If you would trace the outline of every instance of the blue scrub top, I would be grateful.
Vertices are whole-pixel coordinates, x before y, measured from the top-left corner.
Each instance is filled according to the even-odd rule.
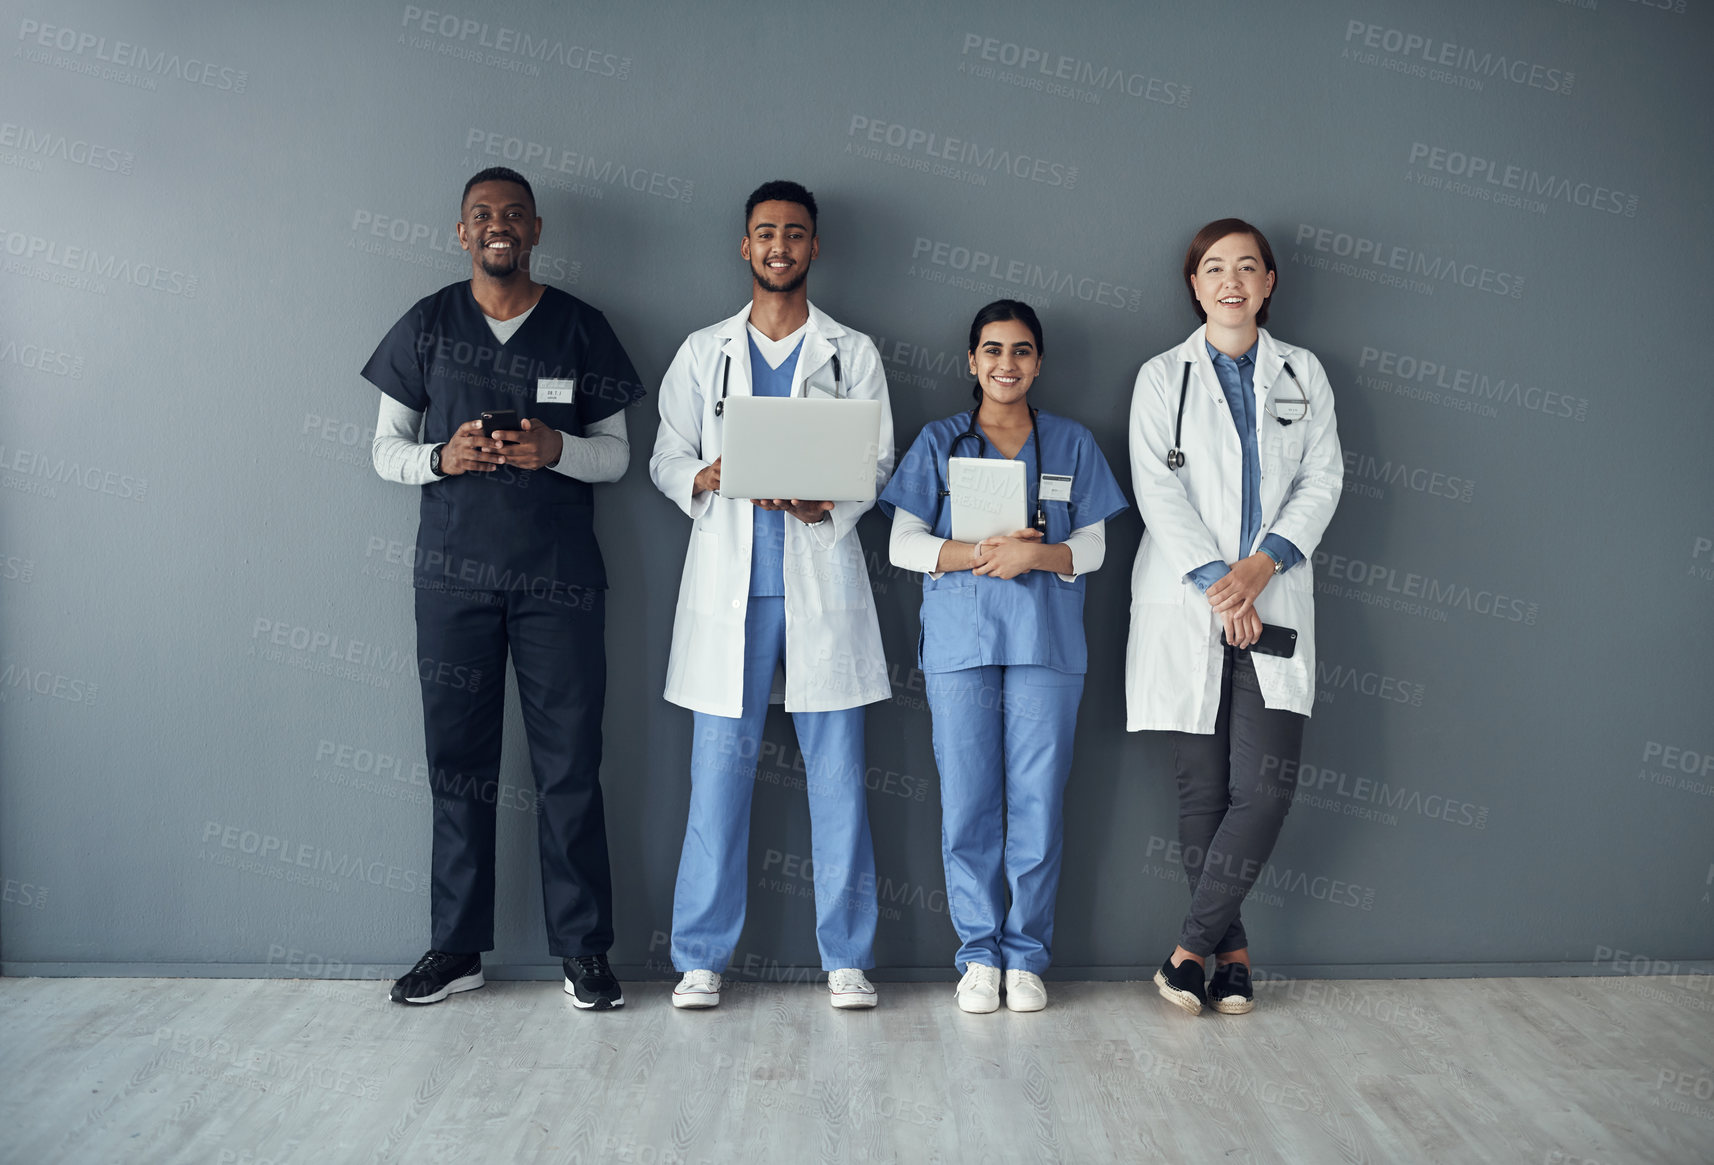
[[[1083,624],[1084,576],[1067,583],[1052,571],[1034,570],[1009,581],[962,571],[924,577],[918,664],[924,672],[944,672],[984,666],[1037,665],[1076,675],[1087,671],[1087,655]],[[1092,433],[1080,423],[1040,411],[1036,423],[1046,473],[1071,476],[1070,501],[1044,501],[1047,543],[1063,543],[1074,529],[1111,519],[1129,506]],[[948,456],[1001,456],[977,426],[976,436],[959,440],[971,423],[969,411],[927,425],[900,462],[878,502],[889,518],[900,508],[926,521],[936,536],[950,539],[950,506],[946,491]],[[1024,461],[1028,495],[1027,515],[1034,520],[1042,466],[1037,466],[1035,443],[1027,439],[1017,459]]]

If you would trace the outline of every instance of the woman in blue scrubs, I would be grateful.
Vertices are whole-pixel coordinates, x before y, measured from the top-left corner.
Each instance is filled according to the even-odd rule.
[[[1120,487],[1087,427],[1031,407],[1028,397],[1043,364],[1042,330],[1034,310],[1020,301],[1000,300],[979,310],[969,330],[969,367],[976,380],[976,408],[925,426],[878,500],[894,521],[889,552],[894,565],[924,573],[919,665],[925,674],[941,788],[944,860],[949,910],[961,943],[955,962],[962,974],[955,998],[963,1011],[987,1014],[999,1008],[1002,970],[1007,1007],[1014,1011],[1038,1011],[1047,1003],[1040,975],[1049,964],[1062,849],[1062,805],[1087,660],[1082,613],[1086,574],[1100,567],[1104,555],[1104,522],[1128,507]],[[973,543],[952,539],[948,457],[1010,458],[1024,462],[1026,528]]]

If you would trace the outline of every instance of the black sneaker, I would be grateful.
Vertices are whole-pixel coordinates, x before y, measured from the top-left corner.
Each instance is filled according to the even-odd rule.
[[[574,1006],[580,1009],[604,1010],[623,1006],[622,989],[610,968],[605,954],[566,957],[562,963],[565,977],[564,991],[573,997]]]
[[[432,1004],[445,999],[449,994],[481,988],[485,983],[479,955],[451,953],[430,949],[408,973],[394,982],[390,998],[395,1002],[409,1004]]]
[[[1176,967],[1172,966],[1170,956],[1153,978],[1161,996],[1193,1015],[1198,1015],[1208,1003],[1203,966],[1192,959],[1186,958]]]
[[[1218,965],[1208,985],[1208,996],[1212,1007],[1222,1014],[1245,1014],[1254,1009],[1254,998],[1249,967],[1242,963],[1230,962]]]

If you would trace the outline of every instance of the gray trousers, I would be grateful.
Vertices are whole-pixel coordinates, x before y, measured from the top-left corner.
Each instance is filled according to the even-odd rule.
[[[1306,716],[1265,707],[1249,651],[1225,648],[1218,716],[1213,734],[1174,733],[1174,759],[1179,798],[1179,837],[1182,861],[1191,889],[1191,905],[1182,927],[1178,945],[1201,957],[1247,948],[1248,942],[1240,915],[1242,905],[1272,851],[1291,803]]]

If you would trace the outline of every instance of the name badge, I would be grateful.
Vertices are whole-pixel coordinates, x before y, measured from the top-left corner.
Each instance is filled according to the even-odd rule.
[[[1278,420],[1289,423],[1300,421],[1307,415],[1307,402],[1302,399],[1289,399],[1273,402],[1273,413]]]
[[[576,396],[576,381],[571,379],[539,378],[537,384],[537,404],[574,404]]]
[[[1070,502],[1073,477],[1069,475],[1044,474],[1040,475],[1038,495],[1041,501],[1051,501]]]

